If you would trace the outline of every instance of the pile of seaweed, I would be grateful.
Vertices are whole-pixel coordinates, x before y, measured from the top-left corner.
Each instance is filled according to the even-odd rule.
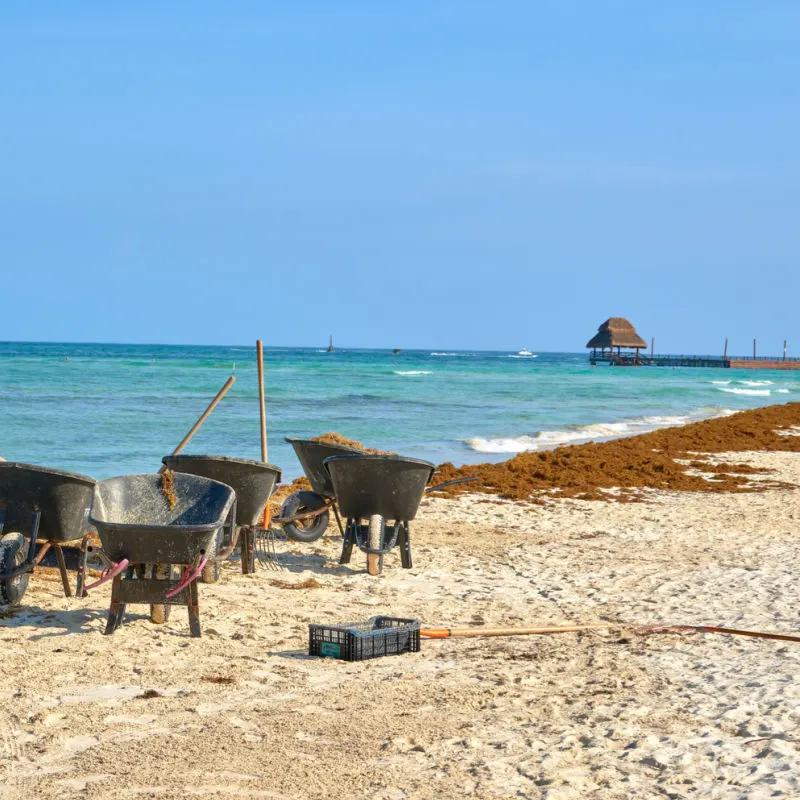
[[[371,455],[392,455],[388,451],[384,451],[368,447],[356,440],[351,439],[335,432],[331,431],[316,437],[312,437],[311,441],[352,448]]]
[[[370,455],[395,455],[390,452],[368,447],[360,442],[333,431],[329,431],[318,436],[311,437],[311,441],[352,448]],[[281,502],[296,491],[311,490],[311,485],[304,476],[294,480],[290,483],[278,487],[272,497],[275,502]]]
[[[800,403],[787,403],[738,413],[728,416],[612,441],[561,447],[552,451],[524,453],[503,463],[470,465],[457,468],[451,463],[442,464],[437,471],[436,482],[475,475],[478,481],[446,488],[440,493],[447,497],[469,492],[483,492],[509,499],[545,503],[548,496],[626,502],[642,499],[642,489],[655,489],[694,492],[748,492],[792,486],[762,479],[750,481],[749,476],[765,472],[745,464],[717,463],[696,456],[700,454],[754,451],[800,451]]]

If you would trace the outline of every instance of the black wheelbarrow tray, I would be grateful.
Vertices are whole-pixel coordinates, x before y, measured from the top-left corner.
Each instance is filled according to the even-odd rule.
[[[370,455],[361,453],[334,456],[326,459],[323,464],[329,472],[340,511],[347,518],[341,563],[349,563],[354,543],[367,555],[367,566],[369,574],[378,574],[382,569],[382,558],[396,545],[400,546],[402,567],[411,568],[410,530],[409,523],[416,515],[421,500],[435,469],[432,463],[418,459],[389,455]],[[387,520],[393,522],[390,531],[387,525]]]
[[[199,476],[172,472],[172,507],[168,498],[169,490],[162,475],[150,474],[120,476],[100,482],[96,488],[89,520],[96,528],[102,544],[100,556],[107,566],[105,574],[87,590],[113,578],[111,605],[105,633],[113,633],[122,620],[126,603],[150,603],[152,616],[155,608],[168,605],[187,605],[192,636],[200,636],[199,611],[196,581],[208,561],[216,558],[222,527],[235,524],[236,495],[232,488],[222,483]],[[168,565],[184,566],[180,580],[171,579]]]
[[[272,519],[273,524],[282,526],[288,537],[296,541],[308,543],[318,540],[327,529],[329,518],[329,510],[333,509],[340,532],[344,534],[336,504],[336,493],[329,473],[324,465],[326,459],[341,455],[360,455],[364,452],[356,448],[305,439],[286,437],[286,441],[291,444],[305,475],[312,487],[312,491],[298,491],[289,496],[282,505],[279,517]]]
[[[88,515],[96,482],[92,477],[25,463],[0,461],[0,576],[0,605],[18,605],[26,591],[31,573],[51,549],[55,552],[65,596],[72,594],[62,545],[81,539],[76,592],[77,596],[83,596],[86,570],[86,553],[89,537]]]
[[[235,490],[237,513],[231,536],[221,543],[217,558],[206,567],[201,579],[205,582],[214,582],[218,579],[220,562],[228,558],[239,543],[241,536],[241,556],[242,572],[246,574],[255,572],[254,553],[254,539],[256,530],[262,521],[266,504],[276,485],[281,479],[282,473],[280,468],[268,463],[225,456],[181,454],[166,456],[161,460],[166,467],[174,472],[197,475],[226,484]]]

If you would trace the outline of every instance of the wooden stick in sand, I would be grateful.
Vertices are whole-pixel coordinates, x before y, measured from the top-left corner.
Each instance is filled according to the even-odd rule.
[[[500,636],[565,633],[572,632],[580,632],[592,629],[618,627],[618,625],[610,623],[603,624],[593,624],[558,626],[530,627],[486,628],[421,628],[420,632],[421,636],[429,638],[453,638],[487,636]]]
[[[618,628],[627,627],[617,623],[591,624],[559,626],[494,628],[421,628],[420,635],[426,638],[457,638],[487,636],[536,635],[587,631],[591,629],[606,628]],[[752,631],[713,626],[677,625],[648,625],[631,629],[632,633],[642,635],[677,632],[716,633],[774,640],[800,642],[800,636],[796,635]]]
[[[264,377],[263,352],[263,345],[262,340],[258,339],[256,343],[258,375],[259,391],[260,424],[261,446],[261,459],[265,464],[268,460],[268,452],[266,419],[265,400]],[[265,530],[269,530],[271,518],[270,502],[268,498],[265,504],[262,525]]]
[[[261,437],[261,456],[262,462],[268,462],[268,454],[265,403],[264,377],[263,354],[263,347],[262,340],[257,340],[256,344],[259,388],[260,415]]]
[[[217,394],[184,438],[171,454],[176,455],[181,452],[216,406],[228,391],[235,381],[235,377],[231,376]],[[165,464],[159,471],[159,475],[166,470]]]

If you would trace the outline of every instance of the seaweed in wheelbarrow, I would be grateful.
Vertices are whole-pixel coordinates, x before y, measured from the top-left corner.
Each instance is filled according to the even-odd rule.
[[[174,472],[173,485],[176,501],[173,508],[162,492],[162,476],[148,474],[123,476],[103,481],[96,486],[90,518],[100,536],[102,548],[99,554],[107,566],[105,574],[88,589],[113,578],[111,602],[106,632],[110,634],[120,625],[127,603],[148,603],[152,607],[162,605],[187,605],[192,636],[200,636],[197,580],[208,560],[216,557],[222,528],[227,524],[234,525],[236,517],[236,497],[232,487],[200,476]],[[178,565],[184,568],[180,580],[161,574],[164,565]]]
[[[0,605],[16,605],[20,603],[27,588],[31,572],[50,551],[55,554],[65,595],[70,597],[72,593],[63,547],[68,542],[81,540],[78,561],[76,595],[83,596],[86,567],[86,551],[89,535],[88,516],[95,480],[86,476],[46,467],[18,462],[0,462]]]
[[[281,508],[280,517],[274,522],[281,525],[288,538],[305,543],[314,542],[322,536],[327,528],[329,520],[329,509],[332,507],[341,531],[341,524],[335,502],[335,491],[329,474],[324,465],[325,459],[339,455],[356,455],[364,452],[357,448],[309,439],[286,437],[286,441],[291,444],[313,491],[302,490],[290,495],[284,502]]]

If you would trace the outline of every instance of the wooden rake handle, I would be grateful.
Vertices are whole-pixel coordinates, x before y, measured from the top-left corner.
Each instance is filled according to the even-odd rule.
[[[616,627],[619,626],[607,622],[606,624],[571,625],[567,626],[518,627],[496,628],[421,628],[420,635],[427,638],[454,638],[488,636],[537,635],[588,631],[592,629]]]

